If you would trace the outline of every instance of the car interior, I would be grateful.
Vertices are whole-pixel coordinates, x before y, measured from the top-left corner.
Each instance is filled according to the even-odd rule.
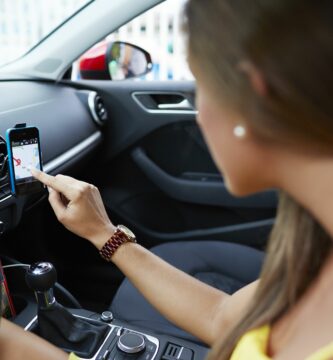
[[[0,135],[4,137],[0,141],[0,220],[3,224],[0,240],[0,256],[15,311],[10,320],[29,331],[33,331],[67,351],[75,351],[80,357],[90,359],[176,359],[191,360],[204,358],[208,348],[200,340],[174,326],[157,313],[113,264],[103,261],[93,246],[65,229],[57,220],[48,202],[48,189],[21,196],[11,194],[5,131],[22,122],[39,129],[44,171],[52,175],[65,174],[93,184],[99,188],[107,211],[113,224],[123,224],[134,232],[139,243],[178,268],[203,281],[230,294],[258,278],[264,257],[264,249],[276,214],[277,196],[275,189],[244,198],[235,198],[228,193],[222,176],[213,162],[203,136],[196,122],[195,81],[138,81],[135,72],[126,70],[122,80],[115,80],[119,72],[108,73],[107,63],[112,63],[115,45],[119,51],[130,45],[123,42],[105,44],[104,56],[106,79],[96,74],[93,61],[85,65],[89,72],[74,81],[71,77],[73,62],[106,36],[145,11],[162,2],[154,0],[137,2],[97,0],[90,1],[24,56],[0,68]],[[63,334],[66,324],[82,320],[82,338],[74,344]],[[141,50],[140,44],[133,44],[146,63],[138,75],[150,72],[152,65],[150,54]],[[44,314],[55,297],[58,308],[49,317]],[[58,311],[67,313],[58,321]],[[35,282],[36,275],[48,277]]]

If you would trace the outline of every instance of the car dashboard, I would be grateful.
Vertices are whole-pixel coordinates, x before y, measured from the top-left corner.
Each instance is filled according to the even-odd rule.
[[[19,123],[25,123],[29,126],[35,126],[39,129],[44,172],[54,174],[66,172],[77,165],[84,165],[85,158],[97,148],[102,142],[102,128],[107,119],[107,113],[102,100],[98,94],[94,91],[77,89],[61,84],[33,81],[2,81],[0,85],[0,90],[2,97],[0,104],[0,134],[4,137],[7,129],[13,127]],[[8,172],[6,144],[4,138],[0,142],[0,219],[4,224],[5,231],[15,227],[20,221],[23,209],[30,206],[46,193],[30,196],[15,197],[11,195]]]

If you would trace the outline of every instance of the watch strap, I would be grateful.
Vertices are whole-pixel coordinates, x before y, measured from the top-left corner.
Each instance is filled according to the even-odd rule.
[[[115,232],[105,244],[99,252],[101,257],[105,260],[109,262],[110,262],[112,257],[117,250],[120,246],[127,242],[131,242],[136,243],[136,239],[128,236],[118,227],[117,228]]]

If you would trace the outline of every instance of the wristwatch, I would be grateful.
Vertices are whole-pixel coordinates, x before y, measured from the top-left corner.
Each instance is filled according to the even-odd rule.
[[[99,252],[102,258],[107,261],[110,262],[112,257],[118,248],[125,243],[128,242],[136,243],[136,237],[133,232],[123,225],[118,225],[115,232],[105,244]]]

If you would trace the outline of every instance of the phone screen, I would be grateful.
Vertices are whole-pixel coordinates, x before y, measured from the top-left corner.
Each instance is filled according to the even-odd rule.
[[[30,169],[31,167],[36,168],[40,171],[40,166],[39,147],[37,137],[32,139],[27,139],[19,141],[12,141],[12,150],[15,174],[15,179],[17,184],[23,181],[27,181],[31,180],[31,174]]]
[[[9,155],[12,187],[12,192],[19,195],[37,191],[43,188],[42,184],[33,178],[30,171],[31,168],[35,168],[39,170],[42,170],[39,139],[37,128],[25,128],[21,129],[12,129],[8,134],[10,145],[10,157]]]

